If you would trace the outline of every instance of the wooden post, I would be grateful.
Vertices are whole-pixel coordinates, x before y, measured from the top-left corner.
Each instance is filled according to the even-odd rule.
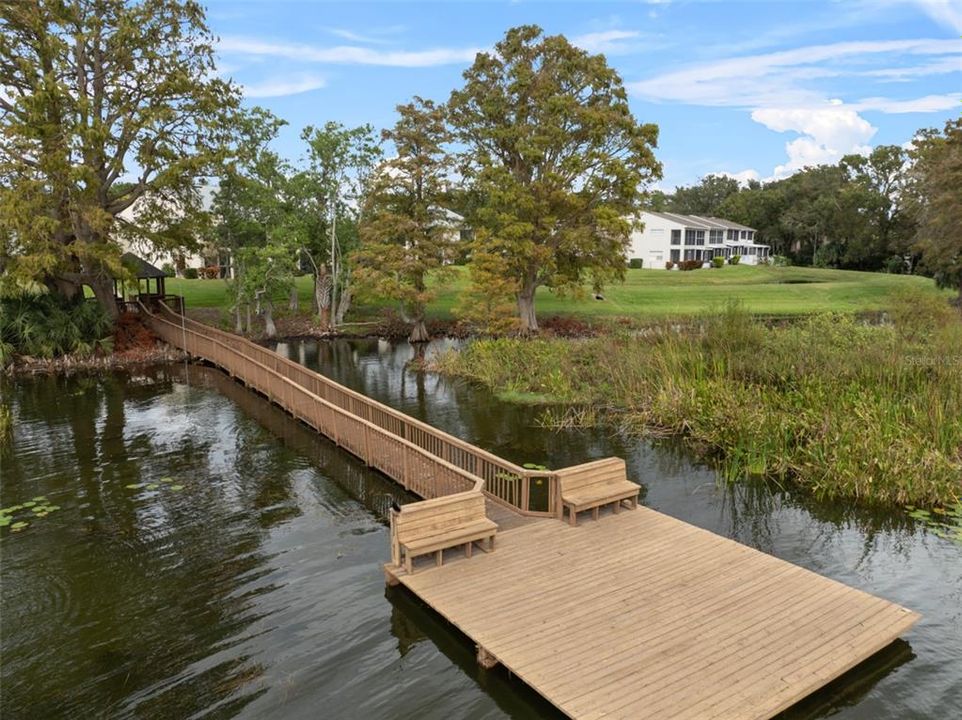
[[[490,669],[497,665],[498,661],[496,657],[480,645],[477,645],[477,660],[479,665],[485,669]]]

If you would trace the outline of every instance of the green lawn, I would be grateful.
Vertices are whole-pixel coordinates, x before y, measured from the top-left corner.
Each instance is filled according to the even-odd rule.
[[[545,289],[539,291],[536,308],[541,315],[573,314],[588,317],[620,317],[647,318],[691,315],[722,307],[728,299],[738,299],[753,313],[769,315],[796,315],[827,311],[844,312],[870,311],[885,308],[893,292],[901,288],[913,288],[938,294],[930,278],[814,268],[726,266],[720,269],[705,269],[689,272],[654,270],[629,270],[625,282],[607,288],[604,301],[594,300],[588,292],[583,298],[559,297]],[[229,303],[226,284],[223,280],[199,280],[167,279],[167,292],[184,295],[188,307],[228,308]],[[467,272],[462,268],[456,282],[441,292],[428,313],[437,318],[450,318],[458,297],[468,284]],[[311,277],[303,276],[297,282],[301,304],[308,308],[311,296]],[[370,316],[382,303],[357,304],[356,316]]]

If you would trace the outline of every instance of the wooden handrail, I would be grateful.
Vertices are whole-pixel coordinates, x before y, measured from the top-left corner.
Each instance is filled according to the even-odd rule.
[[[493,500],[519,511],[526,515],[556,517],[560,506],[560,492],[556,474],[551,471],[532,470],[521,467],[357,392],[249,340],[193,320],[173,311],[163,301],[158,305],[164,317],[145,311],[151,317],[175,327],[182,336],[185,331],[216,339],[220,344],[257,363],[268,371],[309,390],[313,395],[345,412],[342,424],[350,418],[358,419],[426,451],[433,457],[484,481],[484,493]],[[543,508],[532,509],[530,503],[530,485],[539,480],[549,483]],[[347,446],[335,428],[329,436],[340,444]],[[371,451],[348,447],[357,455],[367,455]],[[183,343],[183,337],[174,336],[173,344]],[[268,392],[268,396],[275,401],[274,393]],[[231,374],[240,375],[235,369]]]

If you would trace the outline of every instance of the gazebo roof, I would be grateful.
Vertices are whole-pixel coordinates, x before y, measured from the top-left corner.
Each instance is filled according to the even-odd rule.
[[[133,271],[138,279],[151,278],[164,278],[169,277],[167,273],[130,252],[125,252],[122,256],[121,261],[123,265]]]

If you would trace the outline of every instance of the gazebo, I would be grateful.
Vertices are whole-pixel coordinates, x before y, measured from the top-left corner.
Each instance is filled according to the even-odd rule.
[[[149,263],[133,253],[126,252],[121,256],[121,261],[125,268],[131,271],[137,280],[137,287],[136,298],[141,300],[148,304],[161,299],[165,296],[165,279],[168,275],[162,270]],[[115,295],[119,302],[126,302],[128,298],[128,289],[121,279],[114,278]],[[155,281],[152,293],[151,289],[151,280]]]

